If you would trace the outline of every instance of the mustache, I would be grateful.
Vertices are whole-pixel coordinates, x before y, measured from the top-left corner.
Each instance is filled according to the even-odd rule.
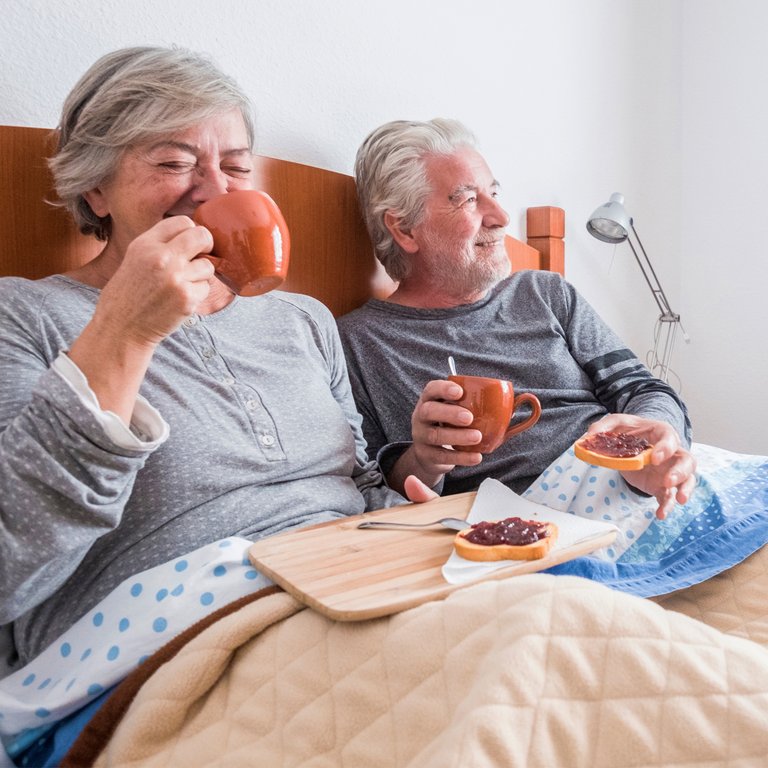
[[[498,231],[492,234],[480,235],[475,241],[475,246],[480,246],[495,245],[503,243],[506,234],[505,230],[499,233]]]

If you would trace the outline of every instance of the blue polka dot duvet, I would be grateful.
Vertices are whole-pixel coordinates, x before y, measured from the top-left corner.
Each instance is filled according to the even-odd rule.
[[[247,554],[252,541],[239,537],[231,537],[207,545],[186,555],[138,574],[122,583],[33,661],[0,681],[0,735],[7,753],[14,758],[48,735],[53,726],[72,713],[90,704],[127,675],[151,654],[192,624],[230,602],[273,583],[253,568]]]

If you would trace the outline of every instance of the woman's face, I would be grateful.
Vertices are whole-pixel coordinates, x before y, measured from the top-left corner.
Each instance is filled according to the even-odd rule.
[[[112,177],[100,187],[87,193],[85,197],[97,215],[112,217],[111,247],[123,253],[131,241],[165,217],[183,214],[191,216],[199,204],[210,198],[233,190],[254,188],[253,161],[242,115],[236,108],[190,128],[128,149],[122,157]]]

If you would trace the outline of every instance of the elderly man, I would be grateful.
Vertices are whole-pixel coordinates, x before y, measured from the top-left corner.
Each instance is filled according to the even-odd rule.
[[[385,300],[373,299],[338,321],[353,386],[371,456],[378,456],[391,486],[398,490],[409,473],[448,494],[476,489],[484,477],[494,477],[520,493],[584,432],[631,430],[655,446],[649,466],[622,475],[633,488],[658,499],[657,517],[664,517],[676,502],[686,503],[695,484],[695,461],[689,452],[690,424],[684,404],[670,387],[654,377],[569,283],[553,272],[522,271],[511,275],[503,241],[509,217],[498,201],[499,185],[477,148],[472,134],[457,121],[438,119],[426,122],[393,121],[371,132],[358,151],[355,170],[360,203],[378,258],[398,288]],[[456,404],[463,391],[447,379],[449,354],[455,356],[461,373],[510,379],[517,390],[534,392],[542,403],[540,422],[487,455],[453,450],[450,446],[477,444],[481,433],[469,427],[473,414]]]

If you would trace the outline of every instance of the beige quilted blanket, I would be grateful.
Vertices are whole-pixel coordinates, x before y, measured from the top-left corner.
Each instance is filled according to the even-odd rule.
[[[696,586],[656,599],[658,603],[666,608],[682,612],[724,632],[749,639],[768,649],[768,547],[764,547],[737,566]]]
[[[266,596],[221,619],[193,638],[144,684],[95,764],[99,766],[285,766],[370,768],[404,766],[423,768],[474,767],[760,766],[768,764],[768,652],[761,644],[728,634],[654,602],[624,595],[581,579],[538,574],[485,583],[462,589],[445,599],[391,617],[356,623],[337,623],[304,608],[282,591]],[[694,614],[718,613],[715,597],[706,596]],[[699,605],[698,597],[667,597],[676,607]],[[747,561],[739,569],[763,570],[761,563]]]

